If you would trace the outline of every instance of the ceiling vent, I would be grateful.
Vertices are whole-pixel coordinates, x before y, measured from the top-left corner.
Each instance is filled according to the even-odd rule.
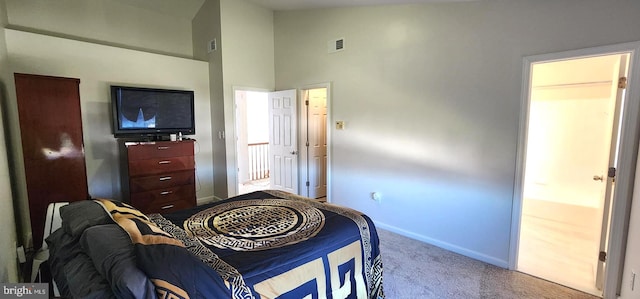
[[[331,53],[332,53],[344,50],[345,46],[344,38],[340,38],[338,39],[332,40],[328,42],[328,52]]]

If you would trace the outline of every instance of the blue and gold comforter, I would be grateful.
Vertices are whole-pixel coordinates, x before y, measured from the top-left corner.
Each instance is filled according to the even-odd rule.
[[[130,236],[137,267],[144,273],[160,298],[384,298],[382,286],[382,266],[375,227],[368,217],[354,210],[329,204],[321,203],[288,193],[276,191],[260,191],[174,213],[145,215],[124,204],[107,200],[97,200],[109,213],[111,219]],[[144,297],[152,296],[146,290]]]

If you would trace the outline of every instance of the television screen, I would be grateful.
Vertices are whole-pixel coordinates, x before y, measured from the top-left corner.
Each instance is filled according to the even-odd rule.
[[[193,91],[158,89],[118,86],[111,86],[113,113],[113,133],[116,137],[159,136],[175,133],[181,133],[185,135],[195,134],[194,107],[194,95]]]

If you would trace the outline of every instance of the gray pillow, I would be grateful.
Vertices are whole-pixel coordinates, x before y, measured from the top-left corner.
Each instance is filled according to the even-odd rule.
[[[91,258],[95,267],[100,274],[107,279],[115,296],[119,298],[157,298],[156,294],[155,287],[147,277],[136,265],[136,259],[133,245],[129,236],[121,227],[115,224],[108,224],[92,226],[86,229],[79,240],[84,252]]]
[[[62,227],[66,233],[74,237],[80,237],[80,236],[86,228],[96,225],[106,224],[110,224],[114,223],[110,216],[101,205],[92,200],[83,200],[81,201],[71,202],[71,203],[60,208],[60,215],[62,219]]]
[[[116,298],[113,293],[107,281],[97,272],[88,256],[82,253],[70,260],[63,266],[63,270],[67,279],[69,291],[72,298],[102,298],[106,299],[111,298]]]
[[[49,246],[50,255],[49,262],[51,273],[60,291],[63,298],[115,298],[112,292],[108,281],[99,274],[95,268],[91,260],[82,250],[77,238],[71,236],[60,229],[52,233],[46,240]]]

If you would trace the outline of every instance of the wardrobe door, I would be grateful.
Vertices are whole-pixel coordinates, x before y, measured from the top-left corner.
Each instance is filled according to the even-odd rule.
[[[48,204],[52,202],[71,202],[89,198],[87,183],[82,130],[79,90],[80,79],[54,77],[23,74],[15,74],[17,100],[25,169],[26,181],[34,248],[38,249],[42,244],[45,217]]]

